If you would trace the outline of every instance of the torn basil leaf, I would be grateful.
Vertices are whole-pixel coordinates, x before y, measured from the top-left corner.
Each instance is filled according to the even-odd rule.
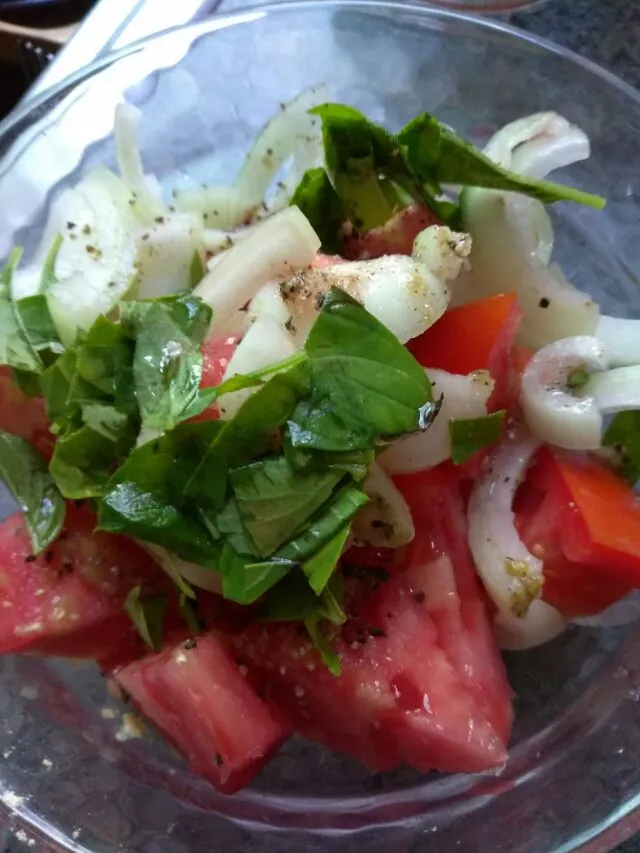
[[[124,608],[131,619],[138,633],[149,648],[156,652],[162,648],[163,625],[168,603],[167,595],[152,595],[143,597],[141,587],[138,585],[131,590],[124,602]]]
[[[640,411],[627,411],[616,414],[605,432],[602,445],[615,448],[621,459],[621,473],[631,485],[636,485],[640,478]]]
[[[332,185],[326,172],[323,168],[315,168],[306,171],[291,198],[289,203],[298,207],[309,221],[321,241],[321,250],[327,254],[339,254],[341,249],[342,241],[341,227],[347,218],[341,200]]]
[[[57,537],[61,531],[65,516],[65,503],[48,470],[46,460],[23,439],[0,430],[0,476],[24,515],[34,554],[38,554],[46,550]]]
[[[501,435],[506,411],[502,410],[483,417],[468,419],[450,419],[448,424],[451,443],[451,457],[454,464],[462,464],[480,450],[498,441]]]

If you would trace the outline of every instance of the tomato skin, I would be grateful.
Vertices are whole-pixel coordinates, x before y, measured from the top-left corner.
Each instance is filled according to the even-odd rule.
[[[291,730],[287,721],[265,701],[260,698],[221,639],[213,631],[197,638],[195,643],[180,641],[169,645],[158,654],[149,655],[116,671],[115,680],[131,697],[141,712],[156,725],[186,758],[194,770],[223,792],[232,793],[247,785],[279,747]]]
[[[514,506],[516,513],[516,526],[527,547],[544,561],[543,599],[569,617],[592,615],[601,611],[627,594],[631,588],[640,587],[640,507],[632,489],[616,475],[594,459],[560,452],[545,447],[538,453],[526,481],[520,489]]]
[[[517,396],[519,382],[514,373],[514,342],[522,314],[514,293],[508,293],[491,297],[450,309],[432,326],[421,335],[407,343],[407,347],[421,365],[442,370],[455,374],[465,375],[477,370],[488,370],[496,384],[489,402],[489,411],[511,406]]]
[[[203,359],[203,367],[200,388],[216,387],[223,381],[226,368],[237,346],[240,339],[234,335],[224,338],[207,341],[202,345]],[[217,420],[221,416],[217,405],[214,403],[203,412],[192,418],[189,422],[199,422],[209,420]]]
[[[45,554],[32,558],[31,547],[23,517],[18,513],[0,524],[0,551],[2,558],[0,573],[0,653],[23,651],[79,658],[98,658],[109,655],[122,646],[139,646],[135,630],[122,605],[130,589],[140,582],[149,591],[168,588],[168,579],[154,561],[132,541],[120,536],[94,531],[96,521],[89,507],[68,503],[64,532]]]
[[[395,254],[411,255],[415,239],[420,232],[430,226],[442,224],[441,220],[431,211],[417,204],[412,204],[397,214],[383,226],[374,229],[362,235],[352,234],[345,239],[342,250],[345,258],[352,260],[362,260],[380,257],[384,255]]]

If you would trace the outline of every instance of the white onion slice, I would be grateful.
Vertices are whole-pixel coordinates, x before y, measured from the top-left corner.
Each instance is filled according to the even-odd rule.
[[[549,263],[553,240],[552,230],[548,215],[540,202],[522,195],[479,188],[466,188],[461,197],[464,225],[472,236],[471,273],[463,273],[455,289],[454,298],[457,303],[503,292],[516,291],[525,316],[521,326],[520,341],[534,350],[558,338],[594,333],[598,319],[598,306],[590,297],[569,283],[558,266]],[[528,176],[541,178],[553,170],[587,158],[589,154],[589,139],[581,130],[554,113],[541,113],[515,122],[499,131],[486,146],[485,153],[501,165]]]
[[[426,372],[432,384],[434,398],[443,397],[442,405],[434,421],[428,430],[397,440],[379,456],[379,463],[391,473],[408,473],[422,470],[436,466],[451,456],[451,444],[449,430],[449,420],[453,418],[472,418],[481,417],[487,414],[487,402],[493,390],[494,383],[487,371],[478,371],[467,376],[451,374],[440,370],[428,368]]]
[[[268,316],[274,319],[281,326],[285,327],[291,318],[290,314],[283,299],[279,283],[275,282],[269,282],[261,287],[251,301],[245,314],[245,320],[244,322],[245,330],[249,328],[259,317]]]
[[[365,544],[375,547],[398,548],[409,543],[415,537],[415,529],[411,512],[404,498],[391,479],[377,463],[373,463],[363,484],[363,489],[371,501],[361,509],[353,520],[352,535],[356,544]]]
[[[613,367],[630,366],[640,364],[640,320],[619,318],[603,315],[599,319],[594,335],[599,338],[603,345],[609,364]]]
[[[520,424],[510,427],[506,437],[492,455],[488,471],[474,486],[470,499],[468,512],[469,528],[469,544],[479,574],[488,593],[498,608],[496,619],[496,635],[503,648],[522,649],[545,643],[562,632],[566,621],[556,609],[538,599],[543,582],[543,563],[529,552],[516,531],[512,506],[515,493],[539,444]]]
[[[528,427],[539,439],[564,448],[585,450],[597,448],[601,445],[602,418],[599,408],[592,395],[577,396],[568,386],[568,379],[575,369],[602,370],[607,366],[601,342],[596,338],[588,336],[578,336],[557,341],[544,347],[535,354],[523,372],[520,401]]]
[[[137,237],[136,280],[136,298],[160,297],[190,288],[191,265],[195,254],[203,255],[203,230],[199,218],[185,214],[175,214],[164,217],[160,217],[161,221],[142,231]]]
[[[131,192],[132,210],[140,214],[145,220],[150,221],[156,217],[166,214],[167,210],[162,198],[161,190],[158,182],[154,177],[145,175],[140,152],[138,134],[142,113],[135,107],[127,103],[119,103],[116,108],[114,126],[114,134],[118,166],[121,176]]]
[[[271,316],[265,314],[256,319],[236,348],[225,370],[223,379],[226,380],[238,374],[245,374],[268,367],[297,353],[297,348],[291,337],[281,325]],[[227,419],[234,416],[244,401],[257,389],[248,388],[225,394],[218,400],[222,416]]]
[[[214,315],[208,334],[209,338],[223,334],[228,325],[229,317],[248,303],[262,285],[275,279],[282,278],[310,264],[320,247],[320,241],[306,218],[297,207],[290,207],[265,221],[241,244],[231,248],[193,291],[214,308]]]

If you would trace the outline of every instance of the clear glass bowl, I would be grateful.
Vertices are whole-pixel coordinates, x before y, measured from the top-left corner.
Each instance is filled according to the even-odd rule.
[[[511,760],[501,776],[419,776],[411,771],[372,777],[353,762],[293,739],[249,790],[227,799],[195,777],[157,737],[125,740],[119,708],[106,695],[104,681],[92,667],[25,657],[0,660],[0,800],[8,817],[43,840],[45,850],[157,853],[363,853],[440,853],[445,850],[538,853],[593,849],[592,840],[616,824],[619,837],[631,826],[640,788],[640,633],[635,629],[573,628],[548,647],[509,658],[517,712]],[[279,105],[305,86],[325,80],[337,100],[351,103],[394,129],[425,108],[479,144],[503,123],[536,110],[555,109],[583,127],[593,139],[593,157],[558,177],[609,197],[604,213],[567,205],[555,208],[558,256],[570,278],[601,300],[611,314],[639,314],[640,226],[636,196],[638,189],[637,142],[640,131],[640,95],[607,73],[561,49],[501,25],[404,4],[313,2],[257,8],[176,30],[106,58],[11,117],[0,127],[0,256],[16,241],[31,250],[41,231],[49,202],[62,188],[96,163],[115,164],[111,132],[114,104],[124,97],[143,109],[142,148],[147,169],[161,177],[168,190],[190,175],[197,181],[223,181],[236,170],[260,127]]]

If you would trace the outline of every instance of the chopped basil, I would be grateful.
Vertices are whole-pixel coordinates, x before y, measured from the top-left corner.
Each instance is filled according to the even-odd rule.
[[[605,433],[603,439],[603,445],[613,447],[619,452],[621,459],[621,473],[631,485],[635,485],[640,479],[640,411],[625,411],[615,415]]]
[[[65,503],[48,471],[45,459],[23,439],[0,430],[0,476],[24,515],[34,554],[38,554],[46,550],[57,537],[63,525],[65,514]]]
[[[342,242],[341,228],[347,218],[341,200],[334,189],[326,172],[323,168],[314,168],[305,172],[293,195],[290,200],[290,204],[298,207],[309,221],[320,239],[322,251],[328,254],[339,254]]]
[[[124,607],[146,645],[156,652],[162,648],[163,625],[168,603],[167,595],[155,595],[143,597],[141,587],[136,585],[130,592],[124,602]]]
[[[503,423],[506,412],[502,410],[483,417],[468,419],[449,419],[449,431],[451,443],[451,458],[455,464],[462,464],[477,452],[487,446],[493,444],[499,440],[502,430]]]
[[[567,381],[567,385],[571,390],[576,391],[584,387],[590,379],[590,375],[588,371],[583,368],[575,368],[570,374]]]

